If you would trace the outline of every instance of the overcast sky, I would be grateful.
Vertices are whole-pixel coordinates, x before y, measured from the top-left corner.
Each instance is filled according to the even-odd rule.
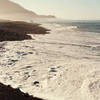
[[[69,19],[74,19],[78,20],[87,19],[85,20],[89,19],[92,20],[90,19],[95,19],[95,20],[99,19],[100,21],[100,0],[10,0],[16,2],[20,4],[25,8],[29,9],[37,13],[37,14],[48,15],[54,15],[60,18]]]

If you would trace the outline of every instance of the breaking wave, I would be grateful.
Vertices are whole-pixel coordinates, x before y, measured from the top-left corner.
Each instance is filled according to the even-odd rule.
[[[64,26],[56,25],[58,31],[72,31],[80,29],[77,27],[79,26]]]

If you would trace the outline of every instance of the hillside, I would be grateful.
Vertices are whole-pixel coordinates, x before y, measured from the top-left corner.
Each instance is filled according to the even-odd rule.
[[[0,0],[0,19],[4,19],[15,20],[33,20],[33,18],[47,17],[49,16],[43,16],[37,15],[37,14],[22,7],[18,4],[15,3],[8,0]]]

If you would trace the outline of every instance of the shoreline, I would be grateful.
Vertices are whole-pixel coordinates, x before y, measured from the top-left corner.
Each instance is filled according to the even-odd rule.
[[[91,100],[95,100],[97,96],[99,99],[100,72],[100,70],[99,65],[100,67],[99,56],[98,56],[93,55],[97,52],[97,49],[99,52],[99,47],[94,47],[94,45],[84,46],[87,41],[90,42],[98,42],[98,36],[97,38],[93,36],[90,38],[82,36],[85,35],[80,33],[74,32],[64,31],[59,30],[60,27],[50,24],[49,25],[45,24],[46,25],[40,25],[51,30],[50,34],[42,35],[34,35],[35,40],[13,41],[15,42],[11,41],[7,42],[2,51],[0,51],[1,54],[0,59],[1,61],[0,66],[0,81],[5,84],[10,85],[14,88],[19,88],[26,93],[28,92],[31,95],[42,98],[48,100],[86,100],[90,99]]]
[[[39,25],[41,24],[31,23],[30,23],[22,21],[16,21],[4,20],[0,20],[0,52],[3,52],[5,49],[5,45],[6,47],[7,43],[11,41],[12,42],[17,41],[15,42],[19,41],[22,42],[20,41],[28,40],[32,40],[34,38],[32,34],[40,35],[40,34],[42,35],[49,34],[49,31],[51,31],[41,26]],[[19,99],[20,100],[43,100],[43,99],[36,97],[32,96],[34,95],[30,95],[27,93],[22,92],[21,93],[20,88],[13,88],[9,85],[4,85],[3,83],[5,82],[1,83],[0,84],[0,99],[5,100],[11,99],[15,100]]]
[[[38,98],[28,94],[29,93],[25,93],[21,92],[19,88],[15,88],[17,89],[11,87],[10,85],[5,85],[1,83],[0,84],[0,100],[44,100],[39,98]]]
[[[40,26],[39,24],[35,24],[21,21],[0,21],[0,39],[1,43],[3,41],[19,41],[27,39],[31,39],[33,38],[29,35],[27,34],[44,34],[42,35],[47,34],[50,32],[48,32],[49,30]]]

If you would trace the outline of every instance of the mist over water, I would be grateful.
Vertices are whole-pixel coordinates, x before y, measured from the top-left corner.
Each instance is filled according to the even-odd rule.
[[[54,23],[58,24],[67,28],[68,27],[70,27],[74,29],[77,29],[77,31],[89,32],[93,32],[100,33],[100,20],[96,21],[95,20],[93,21],[87,21],[89,20],[85,21],[86,20],[82,21],[74,21],[60,20],[55,21],[57,20],[53,21],[48,22],[50,23]]]
[[[57,36],[56,41],[60,42],[58,43],[64,45],[65,48],[67,48],[65,52],[67,53],[65,54],[69,54],[67,55],[77,59],[89,59],[87,60],[91,59],[97,61],[99,61],[100,55],[100,51],[99,53],[100,49],[100,21],[68,21],[62,20],[59,20],[55,21],[50,21],[48,22],[47,20],[46,24],[50,24],[48,25],[51,26],[51,30],[55,30],[53,32],[54,35],[56,32]]]

